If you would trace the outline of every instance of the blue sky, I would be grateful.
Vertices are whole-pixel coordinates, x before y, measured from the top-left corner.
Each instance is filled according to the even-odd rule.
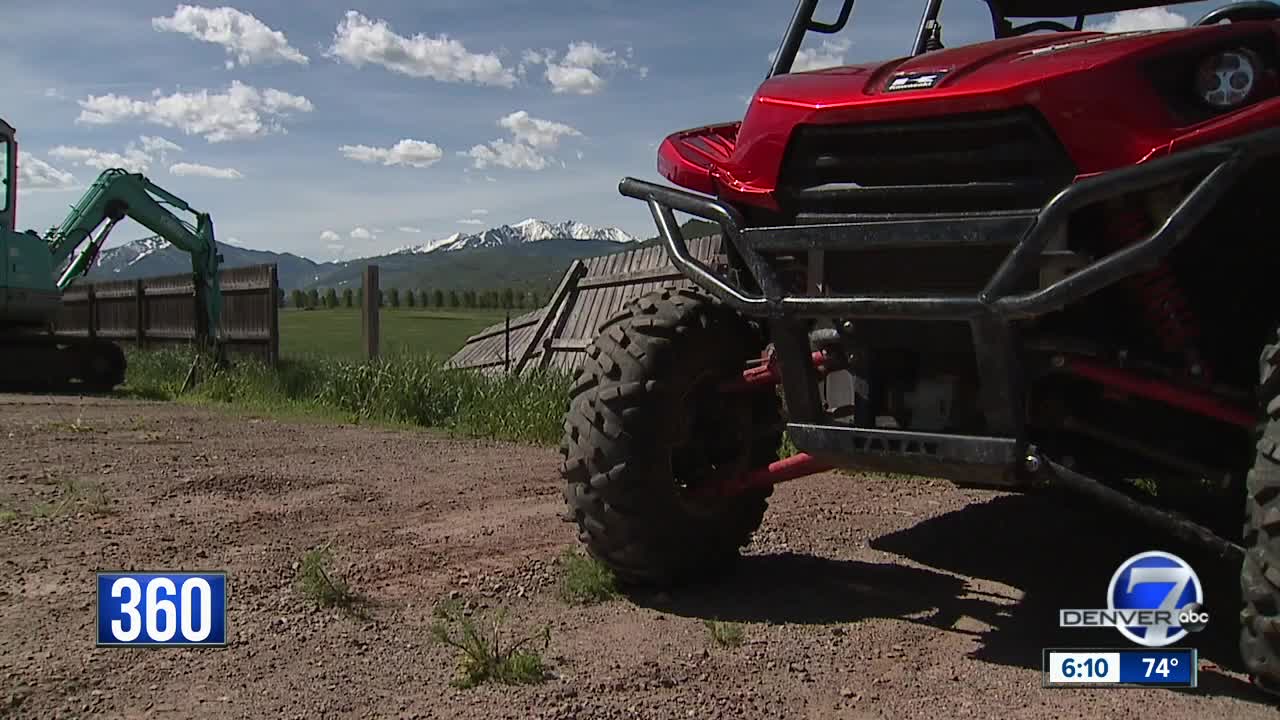
[[[735,0],[620,2],[608,0],[412,0],[272,2],[245,0],[230,6],[132,0],[128,3],[87,0],[6,0],[4,12],[7,35],[0,56],[7,74],[3,118],[18,128],[23,164],[19,225],[43,231],[57,222],[101,168],[125,164],[213,215],[220,241],[328,260],[369,256],[447,235],[532,218],[618,227],[641,238],[654,234],[642,204],[618,196],[615,183],[625,174],[656,180],[655,145],[670,131],[740,118],[795,6],[791,0]],[[907,51],[924,1],[860,0],[850,28],[837,37],[810,36],[800,62],[812,67],[901,56]],[[985,5],[977,0],[950,0],[943,6],[944,41],[952,46],[990,37]],[[1221,3],[1201,2],[1091,21],[1113,30],[1184,24]],[[138,225],[121,224],[112,244],[149,234]],[[826,0],[828,14],[840,3]]]

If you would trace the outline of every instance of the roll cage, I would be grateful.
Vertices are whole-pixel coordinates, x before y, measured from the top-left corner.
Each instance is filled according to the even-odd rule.
[[[1183,4],[1191,0],[1179,0],[1175,2],[1153,2],[1149,0],[984,0],[991,14],[994,37],[1000,39],[1044,30],[1060,32],[1082,31],[1086,16],[1141,8]],[[840,10],[835,20],[826,23],[813,18],[821,0],[799,0],[767,77],[789,73],[804,39],[809,32],[834,34],[844,29],[851,16],[855,0],[841,0]],[[911,55],[918,55],[928,50],[930,37],[939,30],[938,16],[943,0],[927,0],[912,46]],[[1075,17],[1072,25],[1045,18],[1061,18]],[[1013,19],[1042,18],[1016,26]]]

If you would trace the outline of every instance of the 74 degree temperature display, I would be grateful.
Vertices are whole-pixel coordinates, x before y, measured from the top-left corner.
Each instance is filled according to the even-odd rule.
[[[1151,649],[1135,648],[1113,649],[1063,649],[1043,650],[1043,683],[1045,687],[1118,686],[1157,687],[1196,687],[1198,659],[1196,649]]]

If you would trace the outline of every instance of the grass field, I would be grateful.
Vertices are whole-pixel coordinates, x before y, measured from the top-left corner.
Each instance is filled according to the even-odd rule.
[[[430,354],[444,360],[461,348],[466,338],[503,319],[506,315],[504,310],[400,309],[383,308],[381,312],[381,351],[387,355],[402,351],[417,354]],[[361,323],[358,309],[334,309],[300,310],[285,308],[280,311],[279,319],[281,354],[286,357],[310,356],[349,359],[361,359]],[[511,310],[513,319],[529,310]]]

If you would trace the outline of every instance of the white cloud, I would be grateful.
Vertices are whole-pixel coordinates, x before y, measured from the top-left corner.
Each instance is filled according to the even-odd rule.
[[[64,94],[58,88],[50,87],[45,89],[43,93],[44,97],[54,99],[65,99]]]
[[[404,166],[425,168],[435,164],[443,157],[443,152],[439,146],[429,142],[410,139],[403,139],[390,148],[381,148],[364,145],[343,145],[338,149],[347,158],[367,163],[379,163],[389,166]]]
[[[489,214],[489,210],[481,208],[479,209],[473,209],[471,212],[472,215],[485,216]]]
[[[842,38],[823,39],[819,47],[801,49],[797,54],[790,72],[802,72],[846,65],[845,55],[853,44],[848,39]],[[777,54],[776,49],[768,55],[769,62],[773,62]]]
[[[167,152],[180,152],[184,149],[175,143],[164,138],[144,135],[139,137],[139,142],[143,151],[150,155],[158,156],[163,160]]]
[[[370,240],[374,238],[374,233],[363,227],[357,227],[350,232],[349,235],[352,239],[359,240]]]
[[[1184,16],[1162,7],[1151,7],[1115,13],[1109,20],[1100,24],[1085,29],[1110,33],[1118,33],[1151,30],[1174,29],[1188,26],[1189,20]]]
[[[196,92],[177,92],[166,96],[156,89],[150,99],[138,99],[112,94],[88,97],[79,101],[82,111],[77,119],[78,123],[97,125],[114,124],[131,120],[140,120],[151,124],[178,129],[188,135],[201,135],[210,143],[247,139],[285,131],[282,122],[296,112],[310,112],[315,108],[307,98],[271,88],[261,89],[235,81],[222,93],[202,89]]]
[[[421,33],[406,37],[393,32],[386,21],[370,19],[352,9],[337,26],[329,54],[357,67],[374,64],[407,76],[447,82],[469,83],[510,88],[516,84],[516,76],[495,53],[471,53],[458,41],[443,35],[431,37]]]
[[[55,147],[48,152],[50,156],[84,167],[102,170],[113,168],[122,168],[130,172],[141,173],[148,171],[152,163],[158,159],[163,161],[169,152],[182,152],[182,147],[162,137],[145,135],[139,137],[137,141],[128,143],[123,153],[104,151],[92,148],[62,145]]]
[[[421,228],[409,226],[399,226],[397,229],[401,232],[417,234],[422,232]]]
[[[336,243],[340,240],[340,236],[335,232],[331,230],[325,230],[321,232],[320,237],[321,241],[329,243]]]
[[[500,119],[498,124],[509,131],[517,141],[538,149],[554,149],[562,137],[580,137],[583,133],[566,124],[531,117],[527,111],[521,110],[510,114]]]
[[[169,172],[176,176],[193,176],[220,179],[242,179],[244,175],[234,168],[223,168],[191,163],[178,163],[170,166]]]
[[[607,51],[589,42],[570,43],[567,53],[563,60],[564,64],[586,67],[591,67],[614,64],[618,62],[617,54],[611,51]]]
[[[617,52],[604,49],[592,42],[580,41],[569,44],[566,53],[558,60],[552,51],[526,51],[522,61],[526,64],[546,63],[545,76],[554,93],[563,93],[589,95],[597,93],[606,86],[606,82],[597,71],[607,67],[616,67],[626,69],[634,68],[643,79],[647,74],[647,68],[633,66],[627,58],[620,57]],[[629,48],[625,54],[630,58],[631,52]]]
[[[237,237],[230,237],[221,240],[220,242],[231,245],[239,247],[243,247],[244,243]]]
[[[487,182],[494,183],[498,182],[496,178],[489,176],[485,176],[485,179]]]
[[[181,33],[198,40],[223,46],[228,55],[242,66],[257,63],[285,62],[307,65],[309,58],[290,45],[283,33],[268,26],[253,15],[230,7],[207,8],[188,5],[179,5],[172,16],[152,18],[152,26],[156,31]],[[227,68],[234,67],[234,62],[228,59]]]
[[[332,251],[341,253],[346,250],[346,246],[342,244],[338,243],[331,243],[326,245],[326,248]]]
[[[24,192],[28,190],[66,190],[77,186],[77,181],[72,173],[61,170],[38,158],[25,152],[20,152],[18,159],[18,175],[19,191]]]
[[[498,125],[506,129],[515,140],[497,139],[485,144],[472,146],[471,150],[457,154],[471,158],[475,169],[497,166],[511,169],[542,170],[549,166],[552,159],[543,153],[555,149],[564,137],[581,137],[582,133],[569,125],[532,117],[524,110],[509,113],[498,121]]]
[[[477,218],[464,218],[456,221],[457,223],[467,225],[483,225],[485,222]]]
[[[48,154],[52,157],[85,167],[101,170],[113,168],[121,168],[134,173],[142,173],[148,170],[152,161],[152,156],[131,143],[123,154],[103,151],[91,148],[59,145],[51,149]]]
[[[605,87],[605,81],[590,68],[566,66],[548,63],[545,75],[551,85],[554,93],[567,93],[588,95],[597,93]]]
[[[482,169],[492,166],[504,167],[512,169],[541,170],[548,166],[548,159],[530,146],[499,139],[484,145],[475,145],[468,151],[460,154],[472,158],[475,169]]]

